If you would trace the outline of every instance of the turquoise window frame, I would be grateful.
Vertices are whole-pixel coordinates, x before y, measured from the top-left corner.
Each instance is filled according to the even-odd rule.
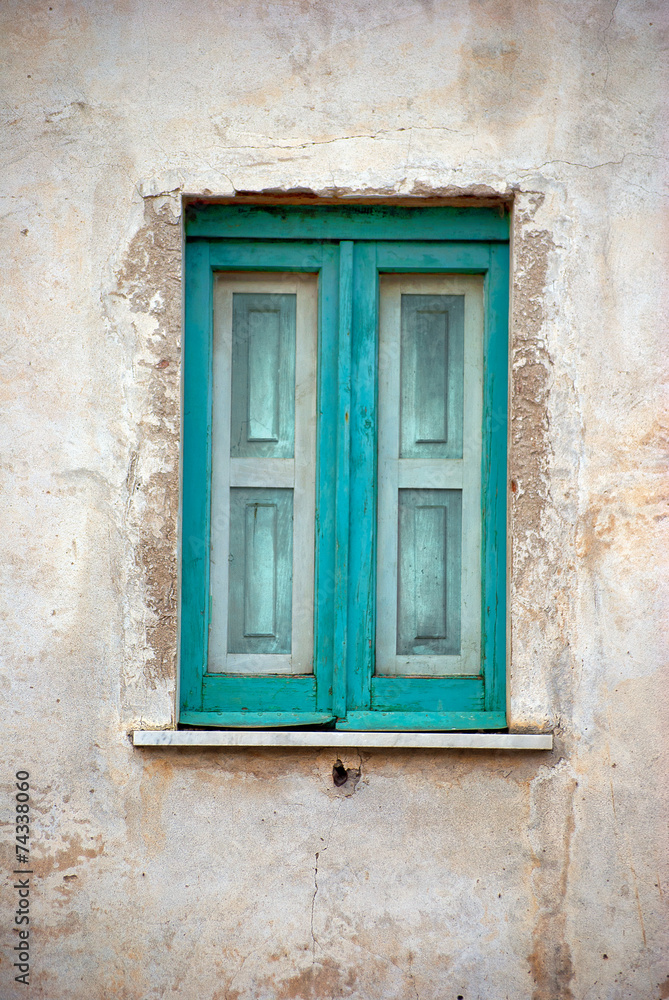
[[[498,208],[355,206],[256,206],[189,204],[186,209],[181,568],[180,723],[193,726],[263,728],[316,725],[344,730],[495,730],[506,729],[506,531],[509,266],[509,214]],[[215,271],[314,272],[319,278],[318,419],[316,494],[316,576],[314,674],[306,676],[237,676],[207,673],[212,393],[213,285]],[[374,677],[378,331],[378,281],[382,273],[455,273],[484,275],[485,328],[484,333],[482,500],[482,660],[480,677]]]

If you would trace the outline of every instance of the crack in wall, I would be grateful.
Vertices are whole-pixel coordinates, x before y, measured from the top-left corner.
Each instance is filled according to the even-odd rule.
[[[619,2],[619,0],[615,0],[608,22],[602,32],[602,39],[606,53],[606,71],[604,83],[604,89],[607,85],[610,71],[611,62],[611,58],[607,40],[607,34],[612,25]]]
[[[325,846],[315,853],[314,878],[314,888],[311,902],[310,925],[310,932],[312,944],[312,968],[316,962],[316,953],[317,939],[314,931],[316,898],[319,890],[318,878],[319,866],[319,859],[328,849],[333,830],[341,809],[343,799],[339,801],[327,835],[327,840],[324,841]]]
[[[555,164],[562,164],[584,169],[593,170],[599,169],[608,166],[621,166],[627,158],[632,156],[641,157],[646,157],[659,160],[664,160],[669,158],[660,155],[647,152],[629,151],[622,155],[620,159],[616,160],[609,160],[593,164],[582,163],[563,159],[554,159],[545,161],[538,165],[529,167],[525,167],[520,169],[521,174],[535,173],[547,166]]]
[[[235,150],[249,150],[253,151],[273,149],[290,150],[299,150],[317,146],[328,145],[361,139],[375,140],[408,132],[411,136],[415,132],[445,132],[469,137],[473,137],[475,133],[465,131],[444,126],[415,125],[379,130],[373,133],[362,133],[336,136],[328,139],[316,139],[305,142],[287,143],[268,135],[263,137],[269,142],[265,145],[243,144],[235,145],[226,145],[218,148],[228,151]]]

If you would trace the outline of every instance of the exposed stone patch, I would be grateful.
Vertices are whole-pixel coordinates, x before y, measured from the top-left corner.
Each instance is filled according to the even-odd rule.
[[[578,462],[581,451],[578,396],[567,352],[555,358],[554,329],[565,265],[560,239],[540,222],[555,208],[545,204],[546,194],[534,191],[518,191],[514,206],[512,244],[512,302],[510,360],[509,513],[511,617],[511,651],[510,664],[511,716],[513,725],[571,726],[574,664],[571,627],[575,589],[575,496],[578,480],[578,465],[567,483],[556,474],[555,442],[562,456],[567,445]],[[552,667],[544,673],[538,669],[538,658],[547,658]]]
[[[512,537],[517,541],[523,535],[524,544],[514,546],[514,571],[520,574],[527,559],[539,555],[544,543],[541,528],[542,515],[549,498],[549,473],[550,451],[548,407],[552,364],[543,335],[545,289],[550,255],[555,248],[550,232],[532,227],[533,216],[543,201],[543,194],[527,197],[514,215],[513,315],[511,367],[511,444],[509,460],[509,473],[511,481]]]
[[[128,459],[126,517],[137,540],[134,555],[135,563],[142,573],[148,614],[145,621],[146,643],[152,654],[146,661],[146,680],[155,686],[156,680],[175,677],[177,635],[177,518],[179,499],[178,463],[180,420],[181,233],[179,225],[165,200],[146,198],[145,203],[145,223],[132,240],[118,276],[118,294],[124,296],[132,313],[144,315],[154,322],[134,325],[141,339],[135,377],[144,384],[147,405],[135,425],[136,443]],[[153,467],[148,475],[141,474],[146,466]]]

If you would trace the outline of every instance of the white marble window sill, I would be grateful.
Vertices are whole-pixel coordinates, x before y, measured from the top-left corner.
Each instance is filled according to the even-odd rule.
[[[134,730],[133,735],[133,746],[154,747],[311,747],[324,748],[331,747],[395,749],[419,748],[432,749],[528,750],[553,750],[553,734],[471,733],[314,731],[224,730]]]

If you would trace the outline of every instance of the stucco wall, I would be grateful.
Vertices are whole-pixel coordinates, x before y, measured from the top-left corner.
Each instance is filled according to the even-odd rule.
[[[667,5],[660,0],[489,0],[237,0],[78,0],[6,0],[0,11],[5,129],[2,142],[2,577],[2,821],[5,827],[0,996],[76,1000],[359,998],[370,1000],[657,1000],[669,997],[666,830],[667,516],[666,325],[666,76]],[[133,751],[126,733],[138,725],[169,726],[174,720],[181,300],[181,195],[307,191],[328,197],[496,196],[514,201],[510,471],[510,716],[513,727],[557,731],[555,753],[347,752],[343,761],[362,770],[355,787],[333,787],[334,751]],[[12,778],[17,767],[31,771],[34,816],[31,986],[13,983]]]

